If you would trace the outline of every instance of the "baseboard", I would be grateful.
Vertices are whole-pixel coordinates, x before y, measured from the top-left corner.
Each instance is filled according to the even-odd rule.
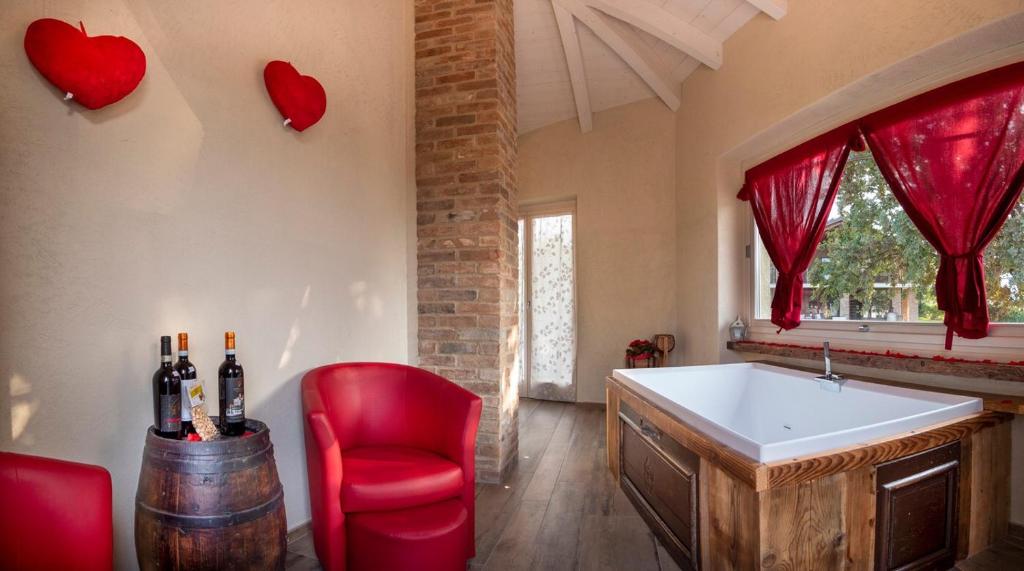
[[[290,544],[302,538],[311,533],[311,520],[296,526],[287,532],[287,543]]]

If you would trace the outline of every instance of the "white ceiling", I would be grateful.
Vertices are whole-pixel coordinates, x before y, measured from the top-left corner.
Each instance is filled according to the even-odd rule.
[[[680,49],[630,24],[605,14],[598,7],[610,12],[619,9],[629,13],[628,20],[636,13],[657,24],[647,25],[648,29],[667,39],[685,37],[719,45],[759,12],[758,5],[777,19],[785,13],[785,0],[515,0],[515,18],[519,133],[525,133],[578,115],[566,52],[555,16],[555,6],[573,14],[572,20],[578,39],[583,71],[578,77],[585,89],[583,105],[589,100],[590,111],[595,112],[658,95],[648,82],[652,75],[663,80],[674,91],[701,63]],[[580,18],[600,28],[605,23],[604,36],[617,35],[649,65],[645,80]],[[585,111],[579,122],[584,131],[589,130],[590,113]],[[729,64],[725,53],[722,66]]]

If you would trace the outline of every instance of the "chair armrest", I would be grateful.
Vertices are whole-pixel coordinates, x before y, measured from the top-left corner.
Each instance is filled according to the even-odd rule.
[[[476,438],[482,407],[481,398],[449,381],[445,381],[445,388],[437,393],[439,398],[434,402],[434,415],[437,420],[437,427],[441,432],[439,436],[439,452],[462,467],[468,479],[472,479],[475,468],[474,462]]]
[[[343,476],[340,445],[325,413],[316,409],[306,414],[305,439],[311,509],[316,550],[325,569],[344,569],[345,551],[344,515],[341,510],[340,501],[340,489]]]

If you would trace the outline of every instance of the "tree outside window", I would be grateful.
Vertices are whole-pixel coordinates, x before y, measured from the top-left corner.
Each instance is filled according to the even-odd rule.
[[[870,153],[851,153],[825,234],[804,281],[804,319],[882,319],[906,321],[941,321],[944,315],[937,307],[934,288],[939,256],[917,230],[894,198]],[[991,322],[1024,322],[1024,200],[1013,211],[998,235],[987,248],[985,254],[986,284]],[[777,273],[758,240],[760,270],[758,278],[758,318],[770,317],[770,302]]]

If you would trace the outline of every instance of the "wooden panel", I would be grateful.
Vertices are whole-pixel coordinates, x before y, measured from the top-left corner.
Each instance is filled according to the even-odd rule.
[[[621,403],[628,405],[659,429],[668,434],[679,443],[700,456],[716,464],[742,482],[746,483],[755,489],[764,489],[767,485],[767,477],[766,465],[758,463],[745,455],[706,436],[653,405],[611,377],[608,376],[606,386],[617,391]]]
[[[805,483],[768,490],[759,494],[760,517],[760,567],[764,569],[842,569],[846,559],[846,528],[844,518],[846,475],[840,474]]]
[[[753,489],[713,463],[702,458],[700,470],[700,491],[703,568],[716,571],[745,571],[758,568],[758,526],[759,512],[757,495]]]
[[[874,557],[876,512],[875,507],[875,470],[873,466],[866,466],[843,474],[846,479],[844,498],[845,507],[846,559],[845,569],[852,571],[867,571],[873,568]]]
[[[874,465],[967,438],[972,434],[989,427],[1007,423],[1013,417],[1002,413],[983,412],[962,419],[928,427],[882,440],[818,456],[768,464],[767,487],[776,487],[802,482],[868,465]]]
[[[958,494],[961,450],[957,442],[881,465],[876,470],[877,514],[876,547],[876,568],[882,570],[949,569],[955,561],[957,541]]]
[[[1005,423],[973,435],[971,443],[971,463],[972,475],[970,481],[970,528],[968,554],[972,555],[981,551],[993,544],[1007,534],[1009,513],[1009,479],[1010,423]]]
[[[973,458],[973,443],[976,436],[992,429],[984,429],[971,437],[960,441],[961,452],[960,456],[961,468],[958,501],[957,560],[962,559],[968,556],[970,549],[970,534],[972,525],[971,492],[974,477]]]
[[[699,544],[698,489],[699,457],[645,424],[641,418],[636,423],[626,416],[627,410],[623,410],[621,425],[621,480],[623,489],[660,538],[664,541],[673,557],[683,569],[697,569],[699,561]]]
[[[618,483],[620,469],[619,468],[619,435],[620,425],[618,419],[620,404],[618,395],[620,393],[611,386],[606,386],[606,434],[608,466],[616,481]]]

